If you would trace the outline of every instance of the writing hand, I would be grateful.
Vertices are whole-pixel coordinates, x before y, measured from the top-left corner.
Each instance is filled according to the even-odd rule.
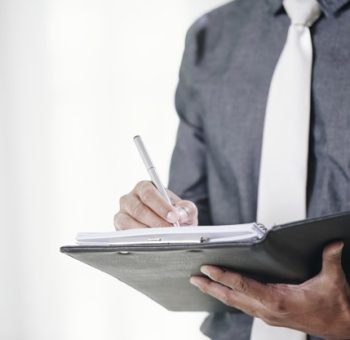
[[[198,225],[198,210],[194,203],[190,201],[182,200],[168,189],[168,194],[173,204],[173,206],[166,202],[154,185],[149,181],[140,181],[129,194],[125,195],[120,198],[120,209],[114,218],[114,226],[118,229],[144,228],[153,226],[156,227],[168,227],[178,220],[181,225]]]

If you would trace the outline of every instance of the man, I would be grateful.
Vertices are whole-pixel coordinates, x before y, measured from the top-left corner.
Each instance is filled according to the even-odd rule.
[[[275,84],[283,71],[277,69],[286,53],[291,22],[284,3],[280,0],[236,0],[204,16],[195,23],[188,33],[176,99],[176,104],[180,119],[177,141],[172,160],[169,186],[175,208],[166,204],[150,182],[138,183],[133,191],[120,200],[120,210],[114,219],[118,229],[164,225],[169,226],[177,219],[183,224],[215,225],[244,223],[254,221],[259,217],[259,193],[264,191],[262,168],[269,156],[264,144],[270,135],[266,122],[277,93],[290,86],[289,82]],[[306,217],[315,217],[350,209],[350,0],[318,0],[320,12],[303,32],[311,32],[313,57],[312,62],[312,82],[310,86],[310,119],[308,127],[307,179],[306,198],[307,208]],[[253,317],[271,325],[297,330],[309,334],[308,338],[350,339],[350,289],[341,267],[342,242],[337,242],[326,247],[323,254],[323,267],[319,275],[300,285],[262,284],[236,273],[226,272],[219,268],[205,266],[201,269],[207,278],[192,277],[191,282],[204,292],[244,312],[209,315],[202,327],[202,331],[213,339],[227,339],[248,340],[252,334]],[[293,339],[286,333],[282,333],[281,339]],[[290,64],[290,76],[293,77],[294,64]],[[280,126],[280,131],[288,132],[288,126]],[[294,32],[302,32],[298,22]],[[303,80],[295,87],[304,86],[307,81]],[[291,202],[291,211],[299,202]],[[300,104],[296,98],[289,105]],[[288,102],[288,92],[284,92]]]

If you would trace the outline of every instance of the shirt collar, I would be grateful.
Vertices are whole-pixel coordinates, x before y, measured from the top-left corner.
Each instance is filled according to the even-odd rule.
[[[326,16],[335,16],[340,9],[348,3],[350,2],[350,0],[318,0],[319,3],[323,12],[324,12]],[[281,9],[282,5],[282,0],[265,0],[268,6],[271,13],[275,14]]]

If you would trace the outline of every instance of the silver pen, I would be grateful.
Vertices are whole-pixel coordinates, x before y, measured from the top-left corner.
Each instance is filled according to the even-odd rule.
[[[155,167],[152,162],[148,153],[140,136],[134,136],[134,141],[141,157],[146,168],[150,176],[153,183],[156,187],[166,202],[172,205],[172,203],[168,194],[159,177]],[[180,226],[179,222],[175,222],[172,226],[179,227],[181,227]]]

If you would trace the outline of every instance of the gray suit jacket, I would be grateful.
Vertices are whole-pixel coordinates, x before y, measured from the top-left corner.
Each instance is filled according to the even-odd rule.
[[[271,77],[285,41],[290,20],[282,9],[280,0],[236,0],[198,19],[188,32],[176,98],[176,105],[180,120],[176,145],[172,158],[169,187],[181,197],[194,201],[199,208],[201,224],[230,224],[252,222],[256,217],[257,189],[260,160],[260,154],[265,108]],[[312,27],[314,50],[314,64],[309,159],[308,188],[308,216],[313,217],[350,209],[350,19],[349,0],[320,0],[324,15]],[[214,339],[226,339],[249,340],[252,318],[243,314],[210,315],[201,329]]]

